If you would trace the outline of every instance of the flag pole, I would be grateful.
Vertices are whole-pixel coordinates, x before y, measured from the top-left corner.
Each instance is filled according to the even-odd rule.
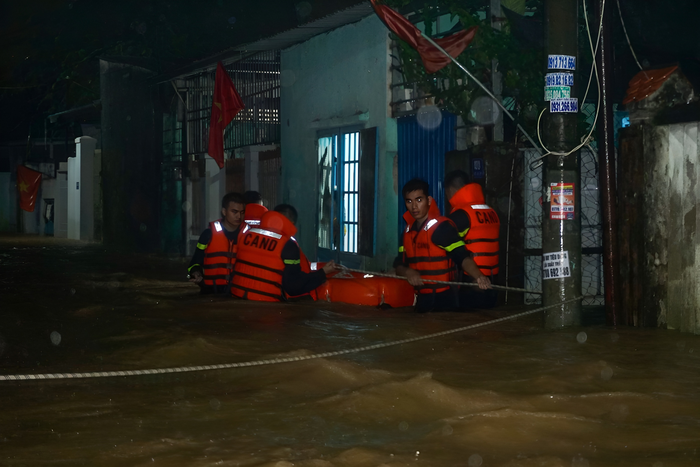
[[[510,118],[516,123],[517,127],[525,136],[535,149],[541,154],[543,153],[531,137],[525,130],[516,120],[515,118],[502,104],[493,94],[490,90],[483,85],[477,78],[472,75],[472,73],[434,41],[429,37],[421,33],[422,37],[430,43],[446,56],[461,69],[480,87],[484,90],[503,111]]]

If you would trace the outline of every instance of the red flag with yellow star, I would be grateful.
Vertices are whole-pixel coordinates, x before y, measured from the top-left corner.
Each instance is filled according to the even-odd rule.
[[[230,77],[220,61],[217,66],[209,132],[208,153],[217,163],[220,169],[224,167],[223,131],[240,110],[244,109],[244,105]]]
[[[29,212],[33,212],[35,207],[36,200],[42,177],[42,173],[28,168],[24,166],[17,166],[17,185],[20,197],[20,208]]]

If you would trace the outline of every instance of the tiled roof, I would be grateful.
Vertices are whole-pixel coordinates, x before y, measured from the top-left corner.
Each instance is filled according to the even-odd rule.
[[[667,68],[652,70],[647,70],[641,71],[630,80],[626,95],[623,101],[623,105],[636,101],[641,101],[652,94],[660,88],[663,84],[678,68],[678,66],[667,67]]]

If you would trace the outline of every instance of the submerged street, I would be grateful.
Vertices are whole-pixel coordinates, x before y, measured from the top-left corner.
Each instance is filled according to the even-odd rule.
[[[328,359],[238,369],[167,375],[0,383],[0,465],[339,466],[657,466],[697,466],[700,419],[700,337],[658,329],[611,328],[600,326],[542,331],[540,313],[525,318],[431,340]],[[481,313],[414,314],[411,309],[389,310],[324,303],[264,304],[198,295],[198,289],[184,280],[185,261],[106,250],[104,246],[49,238],[0,236],[0,374],[17,374],[127,370],[239,362],[330,351],[419,336],[485,321],[524,310],[515,306]]]

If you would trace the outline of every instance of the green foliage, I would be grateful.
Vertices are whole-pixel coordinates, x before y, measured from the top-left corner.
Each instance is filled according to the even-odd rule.
[[[426,24],[425,32],[432,36],[432,24],[437,16],[449,14],[451,18],[457,18],[465,29],[476,25],[480,28],[471,44],[457,59],[478,79],[491,89],[491,72],[494,58],[498,60],[498,69],[503,75],[503,96],[514,98],[518,108],[527,109],[542,103],[544,76],[542,63],[543,57],[543,50],[532,47],[525,47],[511,34],[509,26],[505,22],[502,32],[492,28],[486,1],[480,0],[427,0],[419,14]],[[405,82],[416,82],[426,92],[434,96],[436,103],[467,120],[473,100],[485,94],[479,87],[468,78],[462,70],[452,64],[433,74],[427,74],[418,53],[405,43],[399,41],[400,54]],[[517,9],[525,8],[525,0],[514,0],[508,4]],[[396,8],[407,2],[401,0],[391,0],[386,2],[390,6]],[[530,1],[527,6],[531,8],[542,8],[542,1]],[[531,117],[536,118],[535,113]]]

